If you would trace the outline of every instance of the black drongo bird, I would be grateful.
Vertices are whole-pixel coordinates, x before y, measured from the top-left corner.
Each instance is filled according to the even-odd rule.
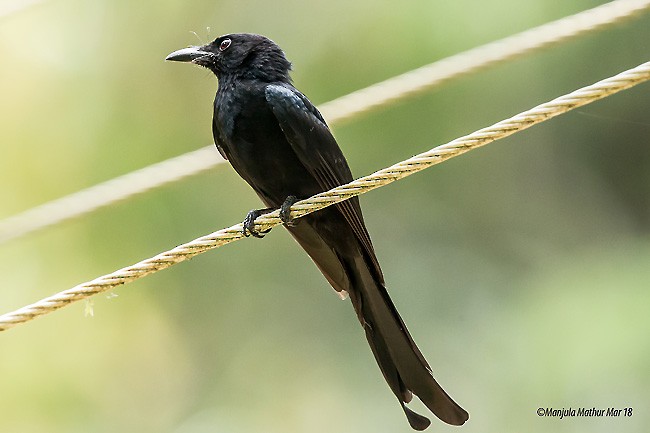
[[[418,431],[429,427],[429,419],[405,407],[414,393],[443,422],[461,426],[468,418],[468,413],[452,400],[434,379],[430,367],[413,340],[386,291],[383,275],[364,222],[358,198],[354,198],[293,221],[289,219],[289,208],[294,202],[353,180],[348,164],[321,114],[307,98],[293,86],[289,73],[291,65],[280,48],[266,37],[252,34],[228,34],[220,37],[207,45],[182,49],[169,54],[167,60],[190,62],[211,70],[218,79],[218,90],[215,98],[212,128],[215,142],[219,152],[250,185],[269,209],[280,207],[282,219],[290,233],[308,254],[342,299],[348,294],[376,360],[389,386],[400,402],[411,426]],[[255,231],[253,220],[267,209],[251,211],[244,222],[244,234],[263,235]]]

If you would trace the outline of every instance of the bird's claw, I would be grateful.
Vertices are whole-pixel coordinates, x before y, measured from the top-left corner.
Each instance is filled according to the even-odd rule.
[[[243,224],[242,234],[246,237],[250,235],[257,238],[263,238],[265,234],[271,231],[271,228],[263,231],[259,231],[255,229],[255,220],[260,216],[267,213],[272,209],[268,209],[263,209],[251,210],[244,219]]]
[[[265,234],[271,231],[270,229],[259,231],[255,228],[255,220],[260,216],[274,210],[271,208],[266,208],[264,209],[258,209],[249,211],[242,224],[243,224],[242,234],[246,237],[251,236],[258,238],[263,238]],[[288,196],[280,208],[279,216],[282,222],[287,226],[295,226],[296,224],[290,216],[291,206],[299,200],[294,196]]]
[[[296,196],[288,196],[283,203],[280,208],[279,216],[282,222],[287,226],[292,227],[297,224],[291,216],[290,213],[292,205],[299,201]]]

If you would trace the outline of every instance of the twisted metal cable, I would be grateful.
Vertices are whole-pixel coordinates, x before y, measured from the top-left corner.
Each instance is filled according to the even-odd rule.
[[[650,79],[650,61],[637,67],[545,103],[495,124],[454,140],[372,174],[298,202],[291,207],[291,217],[297,218],[403,178],[454,157],[574,109],[636,85]],[[241,223],[194,240],[140,262],[74,287],[12,312],[0,316],[0,332],[78,301],[167,268],[204,252],[243,238],[242,231],[243,227]],[[267,230],[280,224],[279,211],[274,211],[258,218],[254,227],[258,230]]]
[[[441,60],[346,95],[321,105],[319,109],[330,124],[334,124],[442,84],[453,79],[526,53],[552,45],[630,18],[650,8],[650,0],[616,0],[577,14],[557,20],[503,39]],[[143,192],[203,171],[223,162],[214,150],[213,145],[198,150],[154,165],[36,207],[0,221],[0,244],[54,224],[68,220]]]

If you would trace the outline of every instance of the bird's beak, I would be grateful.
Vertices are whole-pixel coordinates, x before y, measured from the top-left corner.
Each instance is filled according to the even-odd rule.
[[[167,56],[165,60],[169,61],[190,62],[194,61],[194,60],[207,55],[210,55],[211,53],[202,50],[203,47],[188,47],[173,52]]]

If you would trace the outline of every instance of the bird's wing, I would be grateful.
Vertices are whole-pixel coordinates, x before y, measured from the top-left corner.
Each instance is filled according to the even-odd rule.
[[[290,85],[271,84],[266,87],[265,94],[267,102],[292,148],[304,166],[317,181],[323,191],[336,187],[353,180],[350,169],[342,152],[320,113],[307,98]],[[371,262],[379,282],[383,282],[383,276],[368,233],[365,227],[358,199],[354,198],[340,203],[337,206],[353,230]]]

